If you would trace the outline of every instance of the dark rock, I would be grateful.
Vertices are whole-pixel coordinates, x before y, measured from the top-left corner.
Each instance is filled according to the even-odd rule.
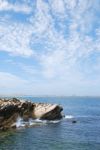
[[[77,123],[77,121],[75,120],[73,120],[72,123]]]

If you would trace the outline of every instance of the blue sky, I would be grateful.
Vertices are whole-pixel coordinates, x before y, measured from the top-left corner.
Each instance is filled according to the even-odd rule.
[[[72,95],[77,95],[84,96],[88,95],[95,96],[100,96],[100,0],[0,0],[0,95],[56,95],[58,96],[63,95],[67,96]]]

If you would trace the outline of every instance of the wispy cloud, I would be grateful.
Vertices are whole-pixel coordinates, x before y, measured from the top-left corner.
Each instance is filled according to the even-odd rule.
[[[33,53],[34,53],[30,47],[30,42],[32,31],[31,27],[29,24],[28,26],[23,24],[17,23],[12,23],[11,25],[9,21],[8,23],[6,22],[2,22],[0,25],[0,50],[3,51],[9,52],[9,53],[14,55],[29,56],[33,55]],[[5,24],[7,23],[7,25]]]
[[[0,78],[1,80],[0,85],[0,89],[3,88],[7,89],[10,88],[11,89],[21,87],[19,85],[25,86],[24,85],[28,82],[15,75],[7,72],[0,72]]]
[[[28,14],[32,11],[31,7],[27,6],[29,5],[21,4],[17,2],[14,4],[11,3],[6,0],[0,0],[0,11],[9,11],[20,12]]]

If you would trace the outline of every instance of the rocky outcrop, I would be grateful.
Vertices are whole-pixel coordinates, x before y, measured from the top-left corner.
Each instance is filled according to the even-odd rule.
[[[0,99],[0,129],[3,130],[5,130],[16,126],[13,126],[13,125],[16,121],[18,117],[24,118],[23,119],[23,120],[27,120],[31,118],[34,119],[38,119],[36,118],[40,119],[53,120],[61,119],[62,117],[61,111],[63,110],[62,107],[56,104],[52,104],[38,103],[33,103],[29,101],[25,101],[14,98],[12,99]]]

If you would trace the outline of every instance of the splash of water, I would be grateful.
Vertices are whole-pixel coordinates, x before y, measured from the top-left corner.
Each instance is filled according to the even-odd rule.
[[[48,120],[34,119],[30,118],[28,121],[24,121],[23,118],[19,117],[18,116],[16,123],[15,122],[16,128],[19,128],[28,126],[28,127],[36,125],[45,125],[53,123],[58,123],[62,120],[52,120],[48,121]]]
[[[20,117],[18,117],[16,123],[15,123],[17,128],[22,127],[24,127],[24,123],[22,118]]]

